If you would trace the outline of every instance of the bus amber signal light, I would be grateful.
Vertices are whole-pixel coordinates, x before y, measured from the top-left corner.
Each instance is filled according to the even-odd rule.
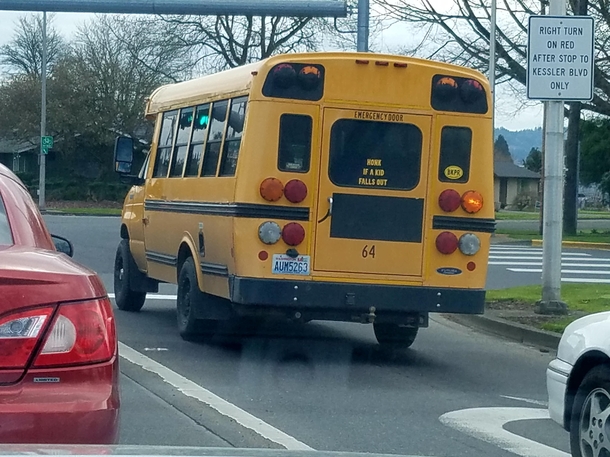
[[[472,214],[476,213],[482,209],[483,205],[483,197],[479,192],[471,190],[466,192],[462,195],[461,204],[462,208],[468,213]]]
[[[440,193],[439,200],[439,207],[445,212],[454,212],[460,207],[462,198],[456,190],[452,189],[447,189]]]
[[[282,230],[282,238],[285,243],[290,246],[296,246],[302,243],[304,239],[305,235],[305,230],[300,224],[295,222],[291,222],[284,226]]]
[[[300,85],[306,90],[311,90],[317,87],[321,80],[321,73],[319,69],[314,66],[308,65],[302,68],[299,73],[298,77]]]
[[[262,181],[260,188],[260,194],[262,198],[268,201],[273,202],[277,201],[283,196],[284,188],[282,183],[278,178],[269,177]]]
[[[439,252],[443,254],[447,255],[451,254],[457,250],[459,241],[456,235],[450,232],[445,231],[439,234],[436,239],[436,247]]]
[[[306,184],[302,181],[297,179],[289,180],[284,189],[284,194],[287,199],[292,203],[300,203],[306,198],[307,194],[307,188]]]

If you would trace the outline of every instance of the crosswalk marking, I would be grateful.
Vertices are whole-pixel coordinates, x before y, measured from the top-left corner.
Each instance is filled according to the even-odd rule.
[[[563,282],[601,283],[610,284],[610,257],[604,257],[595,253],[570,251],[572,252],[562,252],[561,263],[562,268],[561,273]],[[543,252],[542,248],[522,246],[496,245],[491,247],[488,265],[502,267],[511,273],[530,274],[542,274],[542,260]]]

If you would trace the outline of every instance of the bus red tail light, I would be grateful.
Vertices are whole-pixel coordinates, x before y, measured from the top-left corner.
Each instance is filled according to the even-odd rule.
[[[307,194],[307,188],[306,184],[302,181],[297,179],[293,179],[287,183],[284,189],[284,194],[289,201],[293,203],[300,203],[306,198]]]
[[[468,104],[477,102],[485,95],[483,87],[478,81],[472,79],[468,79],[463,82],[460,87],[460,94],[463,101]]]
[[[285,243],[290,246],[296,246],[303,242],[305,235],[305,230],[299,223],[291,222],[284,226],[282,230],[282,238]]]
[[[439,234],[436,239],[436,247],[439,252],[446,255],[452,254],[458,247],[459,242],[457,236],[450,232],[445,231]]]
[[[43,335],[53,310],[52,306],[51,307],[39,308],[8,314],[0,319],[0,367],[5,368],[25,368],[39,339]]]
[[[272,202],[278,201],[283,195],[284,189],[282,182],[278,178],[269,177],[262,181],[260,188],[260,195],[266,200]]]
[[[466,192],[462,196],[461,201],[461,205],[464,210],[468,213],[472,214],[476,213],[482,209],[483,205],[483,197],[479,192],[471,190]]]
[[[447,212],[451,212],[456,211],[460,207],[461,201],[461,197],[459,193],[455,190],[451,189],[447,189],[440,193],[439,200],[439,206],[443,211]]]
[[[114,356],[117,343],[114,319],[112,313],[110,301],[106,298],[79,303],[71,303],[60,306],[57,316],[47,337],[42,350],[36,359],[33,366],[38,367],[78,365],[108,361]]]
[[[291,87],[295,83],[297,76],[296,70],[292,65],[284,63],[278,65],[272,70],[273,78],[274,85],[281,88],[285,89]]]

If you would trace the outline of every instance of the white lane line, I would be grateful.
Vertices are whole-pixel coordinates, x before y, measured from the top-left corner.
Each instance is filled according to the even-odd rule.
[[[149,300],[149,299],[154,300],[175,300],[178,296],[174,295],[154,294],[147,294],[146,299]],[[113,293],[108,293],[109,298],[115,298],[115,294]]]
[[[563,270],[562,268],[561,273],[564,274],[580,274],[601,275],[610,275],[610,271],[590,270]],[[528,273],[541,273],[543,269],[525,268],[508,268],[506,269],[513,272]]]
[[[548,406],[548,402],[547,402],[531,399],[519,397],[510,396],[506,395],[500,395],[500,397],[504,398],[523,402],[527,403],[541,406],[546,407]]]
[[[535,262],[513,262],[495,261],[491,261],[487,263],[490,265],[502,265],[525,266],[539,266],[543,265],[541,261]],[[579,267],[602,268],[610,268],[610,263],[606,264],[601,264],[579,263],[566,263],[562,262],[562,267]],[[579,260],[577,259],[568,259],[572,262]]]
[[[283,446],[289,450],[314,450],[311,447],[236,406],[190,380],[126,345],[119,341],[119,353],[121,357],[138,366],[159,376],[166,382],[185,395],[193,398],[207,405],[236,422],[242,426],[252,430],[260,436]]]
[[[540,256],[509,255],[490,255],[489,259],[519,260],[541,260],[542,257]],[[610,260],[607,258],[601,258],[579,257],[565,257],[565,255],[562,255],[562,260],[569,261],[576,261],[599,262],[607,262]]]
[[[576,283],[597,283],[610,284],[610,279],[600,278],[561,278],[562,283],[563,282]]]
[[[505,256],[506,255],[525,255],[529,256],[542,257],[542,252],[520,251],[496,251],[490,250],[491,255],[492,254]],[[591,257],[591,254],[581,253],[567,253],[563,252],[561,256],[568,257]]]
[[[520,420],[543,419],[549,418],[547,409],[535,408],[497,408],[474,408],[448,412],[439,418],[443,424],[484,441],[492,444],[523,457],[569,457],[568,453],[512,433],[502,428],[506,423]]]

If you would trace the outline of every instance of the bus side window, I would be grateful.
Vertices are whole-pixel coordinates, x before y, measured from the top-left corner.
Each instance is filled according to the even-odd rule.
[[[205,140],[209,123],[209,118],[210,104],[197,106],[196,110],[190,142],[186,167],[184,175],[186,177],[195,177],[199,176],[199,172],[201,161],[203,154]]]
[[[472,132],[470,128],[464,127],[443,127],[441,134],[440,157],[438,175],[439,181],[444,182],[466,183],[469,179],[470,162],[472,143]]]
[[[225,129],[225,122],[227,117],[228,105],[228,101],[225,100],[212,103],[211,119],[205,151],[203,158],[203,164],[201,172],[201,176],[216,176],[217,167]]]
[[[223,155],[220,168],[219,176],[234,176],[235,174],[244,125],[247,101],[247,97],[242,97],[232,100],[229,115],[227,129],[223,149]]]
[[[180,113],[177,133],[172,155],[172,159],[169,177],[181,177],[183,173],[184,164],[188,149],[188,143],[191,132],[191,128],[193,121],[194,108],[183,108]]]
[[[166,112],[163,115],[160,134],[158,142],[153,177],[167,177],[175,132],[177,126],[178,110]]]
[[[312,119],[309,115],[287,114],[283,114],[280,118],[279,140],[278,153],[278,168],[280,171],[295,172],[300,172],[304,173],[309,171],[311,151],[312,125]]]

